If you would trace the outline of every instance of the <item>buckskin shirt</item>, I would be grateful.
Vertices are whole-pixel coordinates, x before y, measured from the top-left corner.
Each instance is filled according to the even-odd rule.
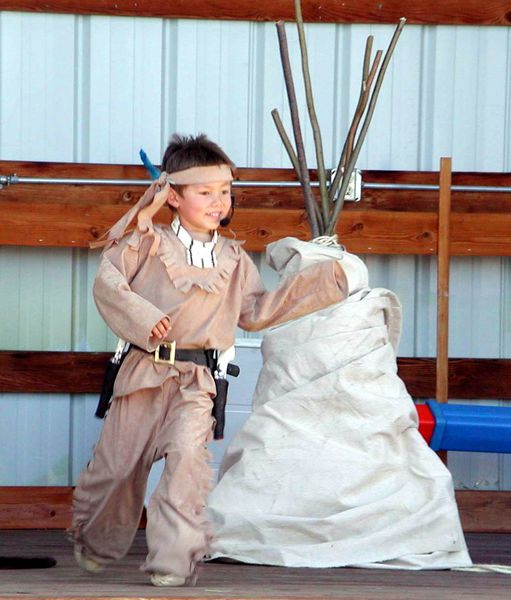
[[[155,233],[160,236],[159,248],[154,256],[148,254],[154,239],[154,234],[141,235],[137,232],[105,251],[98,272],[94,287],[94,296],[101,315],[115,334],[141,348],[151,351],[160,343],[149,339],[151,330],[159,320],[168,315],[172,328],[168,337],[176,342],[177,348],[214,348],[220,350],[230,347],[234,342],[236,326],[249,331],[260,330],[304,315],[345,299],[348,294],[346,277],[339,263],[333,260],[309,267],[283,280],[277,290],[269,292],[265,290],[256,267],[239,242],[219,237],[216,250],[217,264],[214,268],[203,269],[187,264],[186,249],[170,228],[155,226]],[[115,396],[128,394],[138,389],[158,386],[176,370],[167,366],[154,363],[151,355],[133,349],[124,362],[116,381]]]

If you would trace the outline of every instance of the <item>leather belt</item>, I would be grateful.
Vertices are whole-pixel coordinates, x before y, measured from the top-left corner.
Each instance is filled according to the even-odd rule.
[[[124,358],[132,347],[149,354],[153,354],[155,362],[173,365],[175,361],[190,361],[209,368],[214,377],[216,394],[213,400],[212,414],[215,420],[214,439],[223,439],[224,435],[225,413],[225,407],[227,399],[228,383],[226,378],[216,376],[218,351],[214,349],[177,349],[175,342],[162,342],[154,352],[149,352],[144,349],[132,344],[123,354],[120,363],[113,363],[109,361],[98,406],[95,415],[103,419],[110,406],[115,378]],[[239,373],[239,366],[231,364],[227,364],[227,374],[237,377]]]
[[[216,350],[212,349],[177,349],[175,352],[175,361],[190,361],[200,365],[211,367],[214,363],[216,359]]]
[[[176,342],[162,342],[154,352],[148,352],[154,355],[154,362],[172,365],[177,361],[189,361],[199,365],[206,366],[213,370],[216,368],[216,359],[217,351],[214,349],[176,349]],[[134,345],[133,347],[146,352],[144,349]]]

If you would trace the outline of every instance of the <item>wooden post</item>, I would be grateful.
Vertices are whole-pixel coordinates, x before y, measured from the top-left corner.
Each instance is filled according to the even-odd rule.
[[[442,157],[440,164],[438,223],[437,272],[437,360],[436,397],[437,401],[443,403],[448,402],[448,321],[449,299],[449,269],[451,182],[452,158]]]
[[[452,159],[448,157],[442,157],[440,163],[439,199],[438,212],[438,235],[437,258],[437,348],[436,371],[436,401],[445,404],[448,400],[448,368],[449,282],[450,225],[451,191],[452,167]],[[447,464],[447,452],[440,452],[439,454],[442,460]]]

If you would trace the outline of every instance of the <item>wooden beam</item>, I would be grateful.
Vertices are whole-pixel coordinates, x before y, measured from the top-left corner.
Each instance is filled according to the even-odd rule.
[[[0,227],[0,244],[8,245],[86,247],[112,225],[142,195],[143,187],[120,185],[24,184],[6,186],[0,190],[0,209],[3,223]],[[371,189],[371,183],[437,183],[438,174],[433,172],[363,171],[363,179],[365,186],[362,202],[345,204],[338,230],[342,241],[351,252],[365,254],[435,254],[437,245],[437,191]],[[246,250],[262,251],[268,243],[285,236],[294,236],[304,239],[310,239],[300,188],[283,188],[272,184],[297,180],[292,169],[240,169],[239,173],[239,185],[236,189],[238,207],[231,226],[239,239],[246,239]],[[511,193],[452,192],[452,237],[450,247],[450,255],[489,256],[511,256]],[[148,179],[144,168],[130,165],[90,165],[63,163],[28,163],[4,161],[0,163],[0,176],[16,174],[20,177],[102,179]],[[511,187],[511,173],[453,173],[453,185],[504,186]],[[268,187],[256,188],[243,187],[243,181],[271,182]],[[159,221],[168,222],[169,212],[166,208],[158,214]]]
[[[2,225],[0,229],[0,244],[6,245],[48,247],[79,247],[86,248],[122,216],[128,207],[116,205],[92,205],[86,206],[54,203],[48,204],[38,203],[36,211],[34,203],[3,201],[0,191],[0,210],[2,214]],[[376,210],[357,210],[354,206],[346,210],[341,217],[337,231],[342,242],[350,252],[360,254],[432,255],[436,254],[436,216],[428,212],[400,212]],[[476,213],[472,214],[452,214],[451,256],[511,256],[511,213],[505,214]],[[248,251],[264,251],[267,244],[287,236],[293,236],[303,240],[310,239],[305,211],[294,209],[248,209],[239,207],[230,226],[237,238],[246,241],[244,248]],[[169,221],[168,209],[158,212],[156,220],[165,223]],[[229,238],[229,232],[222,233]]]
[[[0,351],[0,392],[15,393],[99,393],[106,364],[113,353],[75,352],[54,352]]]
[[[511,533],[511,491],[478,491],[464,490],[462,491],[456,491],[456,498],[458,505],[463,530],[468,533]]]
[[[9,486],[0,488],[0,529],[64,529],[70,527],[71,521],[72,486],[57,487],[47,486]],[[511,533],[511,491],[467,491],[456,491],[456,498],[464,531],[468,533],[482,532],[503,533]],[[146,518],[144,513],[139,527],[145,527]]]
[[[438,403],[448,403],[448,337],[449,327],[448,323],[449,301],[450,234],[451,230],[451,197],[452,161],[451,157],[442,157],[440,161],[438,214],[437,247],[437,323],[436,392],[435,397]],[[439,450],[438,456],[447,466],[448,460],[448,452]]]
[[[410,3],[403,0],[346,0],[342,3],[335,0],[302,0],[303,19],[310,22],[363,23],[396,23],[403,15],[412,24],[506,25],[510,23],[510,9],[508,0],[445,0],[438,2],[431,0],[416,0]],[[163,0],[78,0],[47,0],[43,3],[36,0],[0,0],[0,10],[7,10],[121,16],[262,21],[294,20],[294,9],[292,0],[259,0],[255,2],[243,0],[233,3],[228,0],[178,0],[171,2]]]
[[[69,486],[2,486],[0,490],[0,529],[67,529],[71,524],[71,514],[73,487]],[[146,526],[146,515],[144,510],[140,524],[141,529]]]
[[[448,399],[448,343],[449,321],[449,274],[450,258],[449,254],[450,244],[450,231],[452,162],[452,158],[442,157],[440,167],[440,178],[437,249],[437,348],[436,371],[436,400],[441,403],[446,403]]]
[[[71,519],[72,487],[65,486],[8,486],[0,488],[0,529],[43,529],[47,528],[62,529],[66,528],[70,525]]]
[[[448,382],[450,399],[486,399],[491,400],[506,399],[511,400],[511,359],[450,358],[448,365],[449,377]],[[417,399],[434,398],[436,389],[435,382],[435,358],[416,358],[398,357],[398,373],[405,383],[411,396]]]
[[[358,203],[347,202],[343,210],[385,210],[399,212],[423,212],[438,213],[438,190],[372,189],[370,184],[429,185],[438,185],[438,171],[362,170],[363,201]],[[126,209],[135,202],[143,192],[144,188],[127,184],[117,185],[30,184],[26,183],[0,187],[0,200],[41,204],[118,205]],[[304,204],[300,188],[279,187],[271,184],[281,182],[297,182],[294,170],[287,168],[247,168],[241,167],[237,169],[238,178],[235,189],[237,204],[244,208],[264,208],[301,209]],[[144,167],[136,165],[0,161],[0,176],[16,176],[31,178],[138,180],[151,181]],[[505,213],[511,211],[511,192],[490,193],[482,191],[476,192],[455,191],[452,196],[452,211],[462,213]],[[495,172],[452,172],[452,186],[481,186],[511,189],[511,173]],[[269,187],[255,188],[243,187],[243,181],[271,182]],[[316,171],[310,170],[311,181],[317,181]]]
[[[99,393],[105,366],[112,353],[100,352],[54,352],[0,351],[0,393]],[[494,359],[450,358],[449,363],[449,382],[450,398],[463,399],[511,399],[511,359]],[[418,399],[435,397],[435,358],[415,358],[399,357],[398,362],[399,376],[403,379],[411,396]]]

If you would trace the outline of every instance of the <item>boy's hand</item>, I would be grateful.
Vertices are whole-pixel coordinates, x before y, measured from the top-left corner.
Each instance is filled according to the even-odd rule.
[[[160,340],[165,338],[168,333],[171,329],[170,321],[168,317],[164,317],[152,328],[151,333],[151,337],[155,339],[159,339]]]

